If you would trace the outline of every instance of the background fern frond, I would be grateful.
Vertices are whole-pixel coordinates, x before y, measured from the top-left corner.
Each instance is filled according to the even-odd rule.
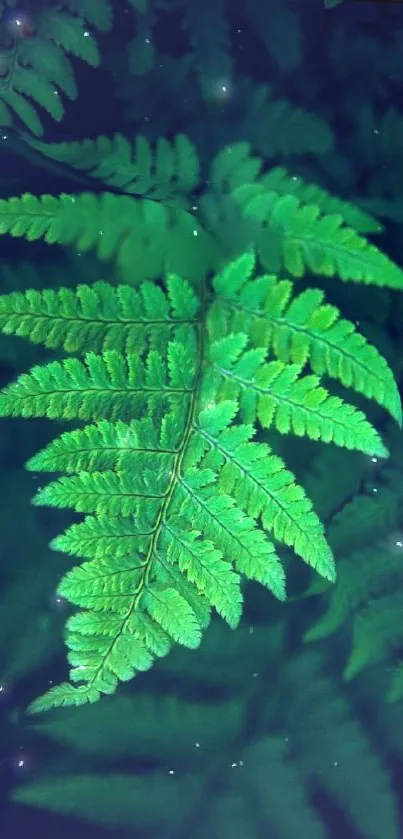
[[[83,3],[76,0],[65,1],[64,8],[48,6],[32,10],[32,32],[25,38],[16,38],[4,51],[5,68],[0,85],[0,101],[3,125],[13,124],[16,115],[26,128],[35,135],[40,136],[43,132],[41,117],[37,110],[37,106],[59,122],[65,113],[61,93],[73,100],[78,96],[74,71],[68,55],[72,55],[95,67],[99,65],[100,57],[97,41],[88,28],[87,23],[105,32],[112,24],[112,9],[108,0],[100,0],[95,11],[94,5],[87,0]]]
[[[184,205],[185,199],[198,187],[200,176],[200,161],[195,147],[185,135],[177,134],[171,143],[160,137],[153,146],[143,135],[137,135],[132,142],[121,134],[117,133],[110,139],[102,135],[95,140],[87,139],[81,142],[46,143],[35,138],[27,136],[26,140],[30,146],[53,160],[66,164],[99,180],[106,185],[119,188],[123,192],[160,201],[164,200]]]
[[[58,9],[52,8],[41,11],[36,17],[35,22],[36,30],[40,36],[52,41],[66,53],[70,53],[95,67],[99,65],[100,57],[96,41],[86,26],[85,21],[79,17]]]

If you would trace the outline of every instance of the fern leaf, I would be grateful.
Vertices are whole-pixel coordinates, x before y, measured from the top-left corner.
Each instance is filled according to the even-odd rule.
[[[151,199],[160,201],[181,202],[198,186],[200,177],[200,165],[198,155],[194,146],[184,134],[177,134],[171,143],[163,138],[157,139],[154,148],[144,136],[138,134],[133,143],[117,132],[111,139],[101,136],[94,140],[87,139],[81,142],[46,143],[30,137],[26,138],[29,145],[54,160],[65,163],[79,171],[83,171],[106,184],[137,196],[142,195]]]
[[[223,0],[205,0],[203,7],[198,4],[185,3],[181,25],[184,30],[188,30],[193,56],[195,70],[198,76],[202,93],[207,101],[219,94],[221,86],[231,85],[232,66],[229,27],[227,22]]]
[[[383,443],[363,414],[325,391],[316,375],[301,376],[301,365],[267,360],[270,336],[263,347],[259,331],[269,286],[274,317],[284,310],[282,285],[277,299],[273,278],[254,277],[254,256],[248,252],[216,276],[202,303],[189,284],[176,274],[167,274],[164,283],[142,283],[138,290],[98,283],[76,289],[5,295],[0,301],[1,328],[4,332],[21,334],[46,345],[85,353],[82,360],[72,357],[35,367],[0,392],[0,413],[4,416],[44,416],[57,419],[91,420],[90,424],[62,434],[29,461],[27,468],[65,473],[37,492],[33,503],[74,510],[86,516],[51,542],[54,549],[85,561],[62,577],[58,592],[82,611],[68,619],[65,634],[72,686],[64,685],[35,702],[30,710],[96,701],[102,693],[113,693],[119,683],[148,668],[176,642],[194,649],[198,644],[214,610],[233,628],[239,623],[242,610],[241,580],[258,580],[280,600],[285,600],[285,572],[271,539],[290,547],[325,579],[335,580],[334,560],[322,525],[302,487],[267,444],[253,441],[256,424],[384,455]],[[289,320],[295,327],[306,318],[306,302],[298,298]],[[91,342],[100,352],[85,352]],[[317,312],[317,297],[310,307]]]
[[[401,647],[403,638],[401,627],[401,618],[403,606],[403,597],[401,592],[397,591],[391,594],[375,599],[357,615],[354,622],[353,637],[353,648],[344,672],[344,677],[347,681],[353,678],[370,664],[381,660],[394,651],[398,651]]]
[[[285,365],[278,361],[262,363],[266,352],[259,349],[246,350],[242,355],[239,351],[246,344],[247,335],[241,333],[231,335],[213,343],[210,349],[210,358],[213,368],[225,383],[221,391],[224,397],[230,395],[240,399],[241,411],[243,392],[246,410],[250,419],[257,418],[264,428],[274,427],[282,434],[292,432],[298,436],[304,436],[352,449],[357,449],[371,455],[386,457],[388,453],[379,435],[366,419],[363,413],[335,396],[329,396],[327,392],[319,383],[319,378],[315,376],[300,376],[301,368],[297,365]],[[238,346],[233,352],[235,341]]]
[[[30,373],[22,375],[0,395],[0,416],[32,416],[65,419],[95,419],[106,418],[110,419],[129,418],[139,412],[155,398],[171,391],[173,395],[181,391],[183,399],[191,388],[192,369],[194,374],[194,359],[187,355],[189,365],[186,372],[189,383],[184,380],[181,387],[175,377],[176,367],[171,370],[156,351],[150,351],[148,369],[143,367],[136,356],[128,355],[125,360],[117,351],[109,351],[100,356],[88,352],[83,362],[73,358],[33,368]],[[175,345],[170,348],[173,355]]]
[[[386,408],[400,425],[402,421],[402,413],[400,395],[392,372],[385,360],[375,348],[368,343],[351,322],[341,318],[337,308],[323,302],[324,295],[321,290],[310,288],[293,297],[293,283],[288,280],[279,280],[274,276],[261,276],[250,282],[254,266],[254,255],[250,254],[235,260],[228,269],[215,276],[213,284],[217,297],[213,313],[223,303],[232,318],[231,327],[235,333],[239,324],[246,327],[254,345],[272,348],[273,352],[281,362],[304,366],[308,362],[315,373],[320,376],[325,375],[340,381],[346,387],[351,387]]]
[[[329,595],[329,606],[323,616],[317,620],[304,636],[305,642],[312,642],[326,637],[343,626],[343,624],[370,600],[388,588],[392,589],[401,576],[401,556],[399,551],[392,551],[387,549],[381,544],[358,550],[338,563],[338,575],[337,582]]]
[[[251,154],[251,144],[244,141],[227,145],[214,156],[209,167],[209,182],[214,190],[220,194],[227,192],[231,192],[242,184],[254,182],[261,170],[263,164],[260,158]]]
[[[29,290],[24,293],[16,292],[0,297],[0,329],[6,334],[15,334],[52,349],[62,348],[68,352],[79,353],[91,350],[97,353],[112,350],[127,354],[143,352],[147,345],[163,348],[173,327],[196,319],[199,308],[199,303],[190,285],[177,276],[169,275],[166,293],[154,285],[143,283],[138,292],[128,286],[112,286],[102,282],[95,282],[92,286],[80,285],[75,289],[59,288],[56,292],[51,289],[41,291]],[[153,317],[148,324],[147,319],[152,313]]]
[[[201,440],[205,440],[211,447],[210,458],[215,467],[220,469],[220,489],[233,496],[241,508],[255,520],[261,516],[264,527],[278,540],[290,546],[324,577],[334,579],[335,573],[332,555],[325,541],[321,525],[301,487],[296,485],[292,474],[285,468],[281,459],[273,455],[267,445],[248,442],[253,433],[251,427],[232,428],[226,423],[220,431],[216,424],[216,410],[212,408],[201,411],[198,430]],[[300,528],[303,519],[305,528]]]
[[[33,701],[28,707],[28,711],[31,713],[43,712],[55,707],[64,707],[77,706],[98,701],[100,693],[97,689],[89,685],[82,685],[76,686],[65,682],[52,688],[44,694]]]
[[[300,18],[295,12],[285,7],[282,2],[274,3],[266,10],[259,0],[252,0],[245,11],[257,37],[262,41],[269,55],[283,74],[296,71],[302,60],[302,35]]]
[[[249,78],[237,83],[239,97],[243,96],[244,106],[243,130],[242,135],[248,137],[253,145],[266,159],[283,157],[285,155],[328,155],[332,153],[335,144],[334,135],[326,122],[316,115],[295,106],[287,100],[272,99],[272,91],[268,85],[258,85]]]
[[[0,97],[2,101],[2,110],[6,107],[5,122],[6,125],[11,124],[13,120],[12,112],[14,112],[25,126],[36,135],[41,135],[43,131],[42,123],[35,109],[28,99],[13,89],[9,88],[0,88]]]
[[[390,533],[399,531],[401,525],[400,494],[401,474],[398,470],[389,480],[388,485],[375,486],[376,492],[369,495],[364,492],[357,494],[333,517],[329,527],[329,541],[335,554],[341,557],[348,556],[355,552],[360,552],[363,548],[378,544],[383,540],[389,544]]]
[[[59,122],[64,113],[64,107],[59,91],[74,99],[78,93],[73,69],[66,54],[71,53],[96,67],[100,61],[97,43],[85,25],[87,20],[105,31],[109,27],[111,22],[111,8],[108,0],[100,0],[96,10],[90,0],[66,0],[65,6],[70,6],[72,13],[58,9],[43,8],[39,10],[32,10],[35,38],[17,39],[4,52],[4,59],[7,66],[2,75],[0,90],[0,105],[3,125],[13,124],[15,114],[34,135],[41,136],[43,132],[41,120],[33,103],[39,105]]]
[[[40,105],[45,110],[58,122],[62,119],[64,112],[64,108],[60,99],[58,90],[48,80],[38,73],[32,68],[25,68],[21,66],[15,69],[13,76],[13,86],[15,91],[25,96],[29,96],[35,103]]]
[[[178,411],[173,417],[166,416],[162,423],[162,430],[172,423],[175,427],[175,437],[168,441],[164,436],[160,437],[150,418],[134,420],[129,423],[101,421],[70,432],[66,432],[54,440],[30,459],[26,465],[28,469],[34,471],[75,473],[109,469],[119,471],[122,467],[130,469],[139,464],[139,453],[152,452],[155,467],[166,460],[177,451],[184,428],[183,419]]]
[[[9,234],[14,237],[25,237],[30,241],[43,238],[46,242],[77,246],[79,251],[95,249],[98,257],[105,262],[115,256],[125,277],[130,278],[130,283],[150,278],[155,279],[167,270],[199,279],[210,269],[214,252],[210,236],[205,232],[190,213],[147,199],[138,200],[124,195],[83,193],[79,195],[61,194],[58,198],[45,194],[39,198],[28,193],[19,198],[0,199],[0,234]]]
[[[361,234],[379,233],[384,229],[380,221],[356,205],[332,195],[317,184],[307,183],[299,177],[291,174],[283,167],[273,167],[269,172],[264,174],[260,179],[260,183],[266,192],[273,191],[280,195],[295,195],[302,204],[312,204],[320,208],[322,214],[335,214],[341,216],[345,224],[353,228]],[[241,183],[251,183],[253,179],[245,180]]]
[[[259,823],[263,823],[268,836],[273,835],[287,839],[294,839],[299,835],[305,835],[313,839],[327,839],[327,833],[312,805],[303,777],[287,753],[288,738],[277,738],[265,736],[253,741],[245,751],[245,759],[251,767],[246,784],[246,793],[250,789],[249,801],[253,801],[254,810],[259,814]],[[237,801],[245,792],[245,782],[241,793],[239,777],[236,783]]]
[[[175,830],[179,820],[182,824],[191,811],[191,805],[198,800],[199,791],[196,780],[190,774],[182,777],[178,786],[172,783],[172,778],[159,771],[151,771],[146,775],[112,772],[108,770],[103,774],[97,771],[73,774],[70,772],[59,776],[43,777],[29,784],[21,785],[15,793],[14,800],[20,804],[43,811],[49,811],[71,817],[73,813],[79,822],[90,825],[83,830],[91,831],[96,824],[102,829],[110,828],[111,832],[127,832],[134,823],[143,834],[157,835],[166,832],[169,826],[170,833]],[[156,806],[154,802],[165,802],[163,807]]]
[[[192,609],[183,597],[174,589],[155,584],[148,589],[144,599],[144,607],[152,619],[166,631],[176,641],[192,649],[197,648],[201,640],[200,626]]]
[[[94,67],[98,67],[100,60],[99,51],[95,40],[88,30],[84,21],[75,15],[55,9],[45,9],[35,17],[35,26],[39,36],[52,41],[66,53],[71,53]]]
[[[31,96],[44,106],[47,111],[52,113],[49,107],[57,93],[52,86],[56,85],[69,99],[74,100],[77,95],[77,86],[74,73],[70,62],[65,54],[53,43],[44,39],[23,39],[18,47],[19,53],[19,59],[22,64],[28,65],[22,76],[13,75],[14,88],[19,77],[23,92],[29,93],[34,83],[30,78],[33,69],[40,78],[51,85],[51,89],[44,87],[45,103],[32,92]],[[25,79],[27,87],[23,88]],[[29,143],[30,134],[26,139]],[[56,106],[60,108],[60,103]]]
[[[350,704],[346,691],[340,691],[340,686],[327,672],[320,657],[311,653],[300,656],[292,661],[285,671],[284,694],[289,702],[285,728],[290,742],[293,746],[293,763],[297,765],[313,791],[321,790],[336,803],[343,813],[347,813],[359,833],[369,839],[377,839],[380,834],[396,839],[400,834],[396,799],[385,763]],[[303,726],[298,722],[304,720]]]
[[[319,207],[313,204],[301,205],[294,195],[279,196],[276,192],[266,192],[261,184],[253,184],[239,187],[233,191],[232,195],[241,208],[245,218],[253,220],[263,225],[257,243],[257,250],[262,263],[269,271],[278,272],[284,269],[297,278],[303,276],[306,270],[325,276],[338,276],[342,279],[399,289],[403,288],[403,272],[382,252],[351,228],[344,226],[342,217],[338,215],[322,215]]]
[[[78,15],[86,21],[92,26],[103,32],[108,31],[111,27],[113,15],[110,0],[97,0],[96,4],[91,0],[63,0],[63,4],[72,13]]]
[[[83,472],[76,476],[64,477],[47,485],[34,496],[33,503],[39,506],[51,505],[62,508],[71,508],[84,513],[95,512],[101,515],[122,516],[128,516],[134,513],[133,507],[136,497],[147,498],[151,500],[162,499],[166,490],[169,475],[164,469],[160,475],[149,468],[144,470],[133,479],[129,472],[121,472],[107,471],[87,473]]]

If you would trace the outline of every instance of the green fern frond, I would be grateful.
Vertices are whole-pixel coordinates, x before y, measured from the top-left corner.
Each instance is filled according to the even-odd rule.
[[[182,278],[169,273],[162,284],[142,283],[138,290],[97,283],[91,288],[6,294],[0,301],[2,331],[21,334],[34,341],[83,353],[83,360],[73,357],[36,366],[0,393],[0,413],[4,416],[39,416],[92,421],[89,425],[63,434],[30,460],[27,468],[65,473],[38,491],[33,503],[74,510],[87,516],[53,540],[52,547],[84,561],[66,574],[59,586],[59,593],[82,611],[67,622],[66,635],[72,685],[63,685],[36,701],[30,710],[95,701],[101,693],[113,693],[119,683],[150,667],[155,657],[165,655],[174,643],[196,648],[213,609],[234,628],[242,613],[242,579],[255,580],[267,587],[279,601],[285,599],[285,574],[271,539],[288,546],[327,580],[335,580],[334,561],[321,523],[302,487],[267,444],[253,441],[256,426],[268,427],[383,455],[386,451],[379,436],[360,412],[325,391],[316,375],[301,375],[302,366],[268,358],[271,338],[254,346],[253,307],[267,298],[267,277],[254,277],[254,254],[246,253],[211,280],[200,298]],[[298,298],[293,314],[295,323],[305,318],[298,315]],[[375,356],[364,356],[363,371]],[[241,309],[249,298],[253,313]],[[92,342],[99,353],[85,351]],[[233,331],[232,318],[237,319],[237,331]]]
[[[283,435],[292,432],[298,436],[334,443],[343,447],[358,450],[385,458],[389,454],[378,434],[362,413],[336,396],[330,396],[320,384],[317,376],[301,376],[301,365],[286,365],[279,361],[262,363],[262,351],[251,349],[234,357],[228,350],[234,339],[247,339],[243,333],[218,340],[212,345],[210,357],[212,368],[225,382],[223,395],[239,398],[241,411],[251,421],[258,419],[263,428],[275,427]]]
[[[152,451],[156,462],[167,455],[173,454],[178,450],[183,426],[180,413],[164,416],[161,425],[161,435],[159,435],[150,418],[145,418],[125,423],[120,420],[114,423],[105,420],[70,432],[63,433],[30,459],[27,464],[27,468],[33,471],[77,473],[82,471],[91,472],[96,470],[129,468],[141,452]],[[167,431],[170,427],[169,433],[171,439],[167,442]]]
[[[17,39],[5,50],[6,69],[2,76],[0,87],[0,106],[3,126],[12,124],[16,116],[31,133],[40,136],[43,132],[42,122],[36,109],[38,105],[59,122],[65,112],[60,92],[71,99],[75,99],[77,90],[74,72],[68,57],[69,53],[93,66],[98,66],[100,58],[96,40],[87,27],[87,21],[104,32],[110,26],[112,10],[108,0],[100,0],[97,4],[75,0],[63,4],[69,11],[58,8],[44,8],[32,11],[33,36]]]
[[[99,66],[100,56],[96,41],[87,28],[85,22],[81,17],[54,8],[41,11],[35,18],[35,27],[39,36],[52,41],[66,53],[70,53],[94,67]]]
[[[364,492],[357,493],[333,518],[329,525],[328,536],[334,552],[338,557],[348,556],[383,540],[389,545],[389,534],[400,530],[401,522],[401,501],[400,497],[401,475],[400,469],[391,473],[387,485],[380,484],[371,488],[371,495]]]
[[[362,549],[350,554],[338,563],[338,580],[329,595],[329,606],[323,616],[317,620],[304,636],[305,642],[312,642],[326,637],[339,629],[367,603],[383,591],[393,588],[398,580],[403,580],[403,574],[401,568],[401,552],[390,550],[380,543],[376,545]],[[371,633],[369,640],[371,648],[373,643]]]
[[[137,152],[144,160],[145,179],[136,180],[137,162],[131,162],[119,172],[119,158],[129,159],[133,147],[121,137],[114,148],[106,141],[105,169],[101,161],[94,171],[112,184],[150,192],[153,196],[168,196],[171,203],[108,193],[35,197],[31,194],[0,201],[0,233],[33,240],[43,238],[50,243],[73,245],[80,251],[94,249],[101,261],[116,257],[125,280],[155,279],[168,270],[199,280],[218,267],[221,258],[220,231],[220,203],[213,213],[209,212],[206,196],[201,201],[200,221],[189,211],[182,208],[183,198],[188,202],[197,179],[197,161],[192,146],[181,137],[171,145],[161,140],[153,157],[149,144],[140,138]],[[262,266],[274,273],[284,270],[298,278],[308,271],[327,276],[339,275],[342,279],[399,289],[403,287],[403,271],[369,241],[344,224],[340,215],[324,215],[321,208],[313,204],[300,204],[295,195],[282,195],[265,189],[264,178],[251,183],[240,183],[244,177],[256,177],[262,162],[250,156],[248,144],[237,144],[219,155],[212,167],[213,183],[231,188],[231,198],[242,217],[237,219],[241,234],[254,244]],[[105,138],[101,138],[94,154],[94,142],[88,145],[89,169],[102,153]],[[86,148],[84,143],[82,167],[86,168]],[[161,175],[162,187],[156,183],[157,173]],[[65,154],[81,155],[73,148]],[[34,140],[32,146],[41,148]]]
[[[393,702],[399,698],[399,670],[394,671],[389,666],[401,648],[402,636],[398,615],[402,605],[400,592],[403,579],[402,560],[402,544],[399,534],[401,526],[401,471],[397,468],[383,472],[381,484],[369,487],[371,494],[359,493],[337,513],[331,521],[327,531],[328,540],[338,560],[338,576],[336,585],[326,591],[324,612],[307,631],[304,638],[305,642],[314,642],[325,638],[333,632],[350,630],[352,636],[350,656],[344,671],[344,677],[348,680],[355,678],[359,673],[370,665],[377,664],[392,670],[388,696]],[[314,580],[305,595],[310,596],[319,593],[319,588]]]
[[[293,749],[293,761],[313,791],[321,790],[347,814],[359,833],[369,839],[376,839],[381,834],[396,839],[400,833],[396,799],[385,761],[374,746],[372,741],[351,704],[345,691],[341,692],[339,685],[326,670],[320,656],[312,653],[298,656],[285,668],[283,689],[287,704],[286,718],[284,727]]]
[[[51,289],[42,291],[30,290],[24,293],[16,292],[0,297],[0,329],[6,334],[14,334],[52,349],[62,348],[68,352],[83,353],[90,349],[97,353],[113,349],[124,354],[141,353],[148,346],[164,348],[173,330],[185,322],[196,322],[199,309],[199,303],[191,287],[176,275],[168,275],[166,292],[152,283],[143,283],[138,291],[125,284],[115,287],[103,282],[96,282],[92,286],[78,285],[75,290],[67,288]]]
[[[403,596],[400,591],[396,591],[383,597],[378,597],[368,604],[357,616],[354,621],[352,650],[344,672],[344,678],[348,680],[353,678],[371,663],[378,662],[384,659],[388,659],[393,652],[397,652],[401,649],[403,638],[403,632],[401,626],[401,618],[403,606]]]
[[[267,159],[288,155],[328,155],[332,153],[335,144],[334,135],[326,122],[315,114],[295,106],[287,100],[272,99],[272,91],[268,85],[258,85],[250,79],[245,80],[238,84],[243,95],[245,104],[244,116],[242,124],[242,136],[249,138],[255,148]]]
[[[231,84],[232,68],[232,60],[230,40],[230,29],[227,19],[224,0],[206,0],[202,5],[182,1],[183,13],[181,21],[181,28],[188,32],[194,66],[194,70],[198,77],[202,94],[208,100],[213,99],[219,95],[220,87]]]
[[[13,797],[18,805],[61,814],[71,817],[72,813],[83,824],[87,823],[91,825],[87,830],[92,830],[96,824],[105,831],[109,828],[111,832],[127,832],[131,825],[136,824],[143,834],[157,835],[166,832],[168,824],[170,830],[176,831],[178,823],[178,812],[182,821],[190,811],[191,803],[198,800],[199,787],[198,781],[193,775],[184,773],[178,785],[172,784],[172,778],[160,771],[150,771],[146,776],[139,773],[95,772],[79,772],[42,777],[29,784],[20,786]],[[157,806],[153,802],[163,802],[163,807]],[[66,690],[66,697],[71,698]]]
[[[150,351],[146,365],[142,363],[137,355],[122,356],[114,350],[105,352],[102,356],[91,353],[86,354],[83,363],[74,357],[35,367],[29,373],[21,375],[0,397],[0,416],[46,417],[56,419],[129,419],[134,415],[150,408],[154,402],[164,404],[165,397],[172,396],[172,402],[181,398],[186,406],[186,395],[191,393],[195,373],[194,360],[182,343],[172,343],[168,349],[168,356],[165,361],[157,351]],[[179,376],[177,364],[180,360],[181,364]]]
[[[14,70],[13,77],[13,90],[23,96],[28,96],[34,103],[39,105],[50,114],[54,120],[59,121],[63,118],[64,110],[58,91],[51,82],[38,73],[32,68],[27,68],[20,66]]]
[[[63,194],[57,196],[43,195],[39,198],[28,193],[18,198],[0,199],[0,234],[9,234],[14,237],[24,237],[30,241],[43,238],[49,244],[75,245],[80,252],[95,249],[97,256],[104,261],[116,256],[123,273],[132,283],[149,278],[153,280],[168,270],[196,278],[204,277],[216,256],[210,237],[192,215],[180,209],[148,199],[137,200],[125,195],[83,193],[79,195]]]
[[[296,12],[286,7],[282,2],[270,4],[266,9],[259,0],[252,0],[245,8],[245,13],[257,37],[263,44],[268,54],[283,74],[295,71],[302,62],[302,22]]]
[[[185,135],[177,134],[171,143],[163,138],[157,139],[154,148],[144,136],[138,134],[132,142],[117,132],[112,138],[101,136],[94,140],[85,140],[81,142],[46,143],[30,137],[25,138],[29,145],[52,159],[70,166],[100,180],[106,185],[119,188],[124,192],[160,201],[164,199],[180,203],[180,199],[187,196],[198,186],[200,177],[200,163],[194,146]]]
[[[292,175],[283,167],[274,167],[260,178],[260,182],[266,192],[274,191],[280,195],[295,195],[302,204],[313,204],[320,208],[322,214],[335,214],[341,216],[345,224],[355,229],[358,233],[363,234],[379,233],[384,229],[380,221],[356,205],[332,195],[324,189],[316,184],[307,183],[299,177]],[[243,183],[252,182],[245,179]]]
[[[297,295],[293,295],[294,287],[290,280],[280,280],[275,276],[263,275],[251,282],[255,261],[253,253],[245,255],[214,277],[213,286],[217,296],[212,311],[219,324],[224,316],[225,332],[230,328],[235,332],[241,326],[250,335],[254,345],[271,348],[279,360],[287,364],[292,363],[303,367],[308,361],[314,373],[320,376],[325,375],[338,380],[346,387],[351,387],[370,399],[374,399],[388,410],[398,423],[402,422],[400,395],[392,372],[381,355],[356,329],[353,323],[341,318],[337,308],[324,302],[324,292],[318,289],[310,288]]]
[[[218,151],[211,161],[209,168],[209,182],[213,190],[220,194],[231,192],[241,185],[254,183],[260,174],[264,162],[257,156],[252,154],[252,148],[250,143],[244,141],[231,144]]]
[[[328,277],[337,275],[344,281],[348,280],[399,289],[403,289],[403,272],[386,255],[351,228],[344,226],[341,215],[322,215],[320,208],[314,204],[301,205],[297,197],[293,195],[280,196],[275,192],[266,190],[262,184],[257,183],[238,187],[231,194],[242,210],[244,217],[262,226],[256,242],[259,258],[266,269],[275,273],[285,270],[294,277],[301,277],[308,271]]]
[[[63,0],[63,5],[72,13],[79,16],[91,25],[100,31],[104,32],[110,29],[112,22],[112,6],[110,0],[99,0],[95,3],[91,0]]]
[[[43,126],[35,108],[26,97],[10,87],[2,87],[0,84],[0,99],[1,119],[3,126],[12,125],[16,115],[25,126],[36,135],[41,135],[43,132]]]
[[[46,89],[46,95],[45,110],[50,110],[47,106],[50,93],[57,99],[57,94],[54,85],[72,101],[76,98],[78,91],[73,68],[67,56],[51,41],[36,38],[23,40],[19,46],[19,57],[21,62],[25,67],[25,76],[21,79],[23,83],[24,77],[28,84],[27,92],[32,89],[32,83],[28,77],[33,71],[51,86],[51,90]],[[41,104],[40,100],[31,93],[30,95]],[[16,76],[14,72],[14,88],[15,86]],[[58,106],[61,107],[60,100]]]

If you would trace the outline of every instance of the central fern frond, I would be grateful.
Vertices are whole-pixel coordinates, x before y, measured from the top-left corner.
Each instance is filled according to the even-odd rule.
[[[242,579],[257,580],[282,601],[286,595],[284,568],[273,542],[287,545],[324,578],[335,580],[334,562],[322,525],[302,487],[267,443],[254,438],[259,427],[308,437],[379,456],[388,455],[380,437],[361,411],[326,391],[318,378],[323,372],[377,401],[401,423],[401,406],[393,376],[385,361],[334,308],[322,304],[322,293],[311,289],[292,298],[292,283],[265,276],[254,278],[255,256],[248,252],[227,266],[198,296],[185,279],[169,274],[163,284],[144,282],[138,289],[101,283],[72,290],[14,293],[0,297],[0,328],[51,348],[60,348],[78,355],[32,368],[0,394],[0,413],[4,416],[42,417],[85,420],[84,426],[62,434],[28,462],[29,470],[65,473],[36,493],[34,504],[72,509],[86,516],[53,541],[53,548],[83,560],[61,580],[58,592],[81,611],[69,618],[65,629],[71,682],[58,685],[32,704],[31,710],[96,701],[102,693],[113,693],[119,683],[150,667],[156,657],[166,655],[174,643],[197,648],[213,609],[234,628],[242,614]]]

